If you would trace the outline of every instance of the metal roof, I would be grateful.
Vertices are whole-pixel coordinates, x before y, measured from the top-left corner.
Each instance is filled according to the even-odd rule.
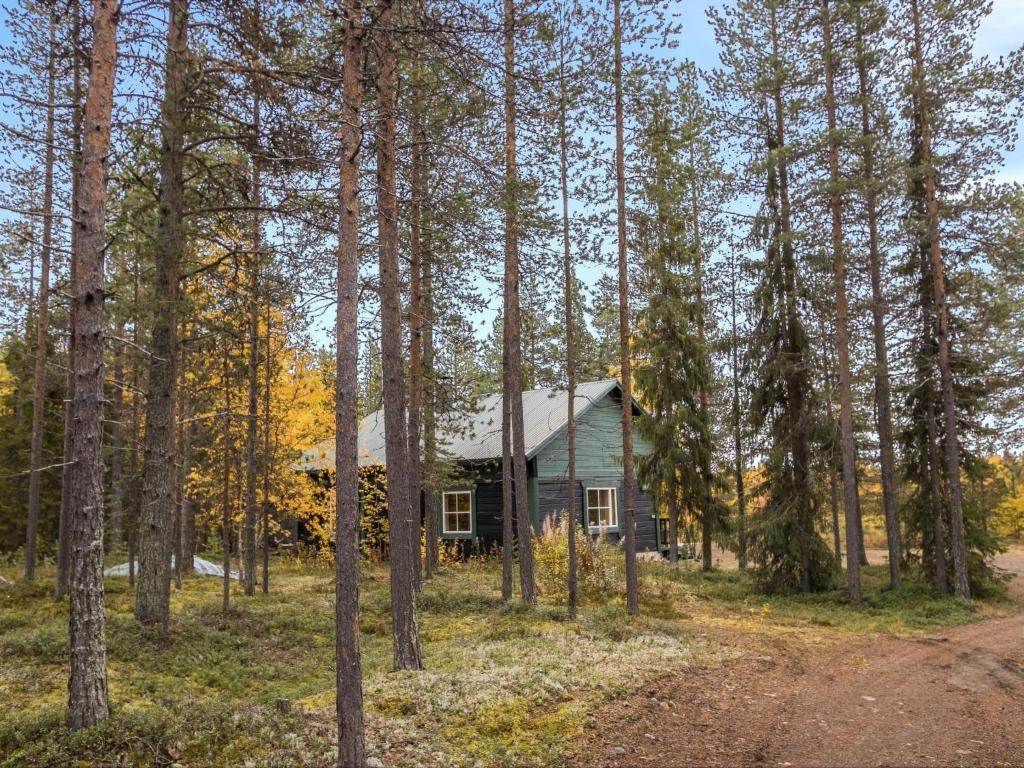
[[[502,394],[482,396],[473,412],[449,414],[438,419],[438,437],[439,449],[456,460],[475,461],[498,459],[502,456],[501,430]],[[537,389],[523,391],[524,438],[527,460],[536,455],[567,424],[568,394],[565,389]],[[370,414],[360,423],[358,453],[360,466],[385,465],[384,416],[382,409]],[[575,412],[578,417],[610,393],[620,389],[616,378],[577,384],[575,400]],[[335,464],[334,438],[332,437],[305,451],[296,466],[305,471],[333,469]]]

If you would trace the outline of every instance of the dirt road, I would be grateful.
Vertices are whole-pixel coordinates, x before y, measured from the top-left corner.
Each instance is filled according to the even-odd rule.
[[[738,639],[724,634],[717,639],[725,645],[739,642],[740,658],[723,666],[661,681],[643,693],[614,703],[598,714],[595,738],[576,759],[577,766],[903,766],[1024,766],[1024,612],[910,639],[875,638],[819,645],[786,635]],[[1010,589],[1024,606],[1024,551],[1002,556],[996,564],[1018,574]]]

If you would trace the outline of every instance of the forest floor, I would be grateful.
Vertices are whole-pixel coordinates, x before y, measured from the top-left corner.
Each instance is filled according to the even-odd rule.
[[[483,561],[450,566],[427,584],[417,600],[425,672],[392,673],[387,568],[365,566],[361,594],[367,741],[373,766],[513,766],[807,763],[852,764],[861,762],[856,739],[870,737],[871,763],[900,764],[917,732],[896,727],[904,719],[922,722],[922,753],[944,762],[995,763],[1011,750],[1022,723],[1000,720],[1000,706],[1019,706],[1021,626],[1014,602],[999,596],[968,605],[934,598],[913,579],[899,596],[885,589],[887,569],[879,564],[866,569],[864,606],[850,607],[841,589],[810,596],[767,597],[758,593],[749,575],[725,569],[704,576],[691,562],[674,570],[659,562],[641,564],[642,617],[626,617],[620,597],[585,596],[577,621],[568,621],[557,597],[543,597],[538,608],[500,601],[500,563]],[[193,576],[172,594],[171,638],[162,640],[132,618],[133,593],[123,577],[106,580],[108,664],[112,718],[104,726],[73,734],[66,729],[67,604],[51,600],[52,571],[31,585],[17,580],[17,563],[0,566],[9,583],[0,586],[0,766],[332,766],[335,746],[334,700],[333,571],[327,564],[273,559],[270,594],[244,598],[234,583],[230,612],[221,612],[220,580]],[[826,741],[835,746],[828,753],[812,751]],[[936,727],[939,707],[950,725]],[[977,645],[984,652],[959,658]]]
[[[642,691],[612,702],[597,714],[599,728],[574,759],[575,765],[600,767],[673,766],[1024,766],[1024,612],[1024,551],[1017,549],[996,557],[996,565],[1013,577],[1008,593],[1019,606],[1016,613],[966,625],[896,637],[889,634],[829,637],[814,633],[765,632],[711,622],[709,637],[736,655],[732,663],[664,677]]]

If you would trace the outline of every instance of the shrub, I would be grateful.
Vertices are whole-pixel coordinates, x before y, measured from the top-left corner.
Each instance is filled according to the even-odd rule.
[[[577,529],[577,576],[580,593],[593,598],[604,598],[620,590],[622,578],[622,557],[620,548],[612,544],[602,536],[596,539]],[[534,555],[537,585],[540,593],[556,602],[567,601],[568,557],[568,532],[565,525],[554,525],[545,520],[543,531],[534,541]]]

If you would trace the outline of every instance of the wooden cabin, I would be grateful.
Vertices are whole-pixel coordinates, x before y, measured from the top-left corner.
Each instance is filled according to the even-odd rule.
[[[616,379],[580,383],[575,396],[576,436],[576,488],[567,483],[567,391],[558,389],[537,389],[523,392],[524,431],[528,476],[528,506],[535,531],[540,533],[546,521],[559,522],[567,507],[570,492],[575,494],[579,522],[593,536],[601,534],[614,541],[623,536],[621,386]],[[502,543],[501,423],[502,395],[481,397],[473,411],[438,418],[438,449],[459,471],[437,500],[438,528],[442,539],[464,541],[468,549],[487,550]],[[660,525],[649,493],[638,489],[635,511],[637,550],[656,552],[663,548],[664,525]],[[361,466],[386,465],[384,443],[384,415],[382,409],[367,416],[359,426],[359,461]],[[299,464],[305,471],[318,472],[334,467],[333,440],[325,441],[305,452]],[[634,426],[634,452],[639,456],[651,452],[651,445]],[[634,416],[643,412],[634,399]]]

